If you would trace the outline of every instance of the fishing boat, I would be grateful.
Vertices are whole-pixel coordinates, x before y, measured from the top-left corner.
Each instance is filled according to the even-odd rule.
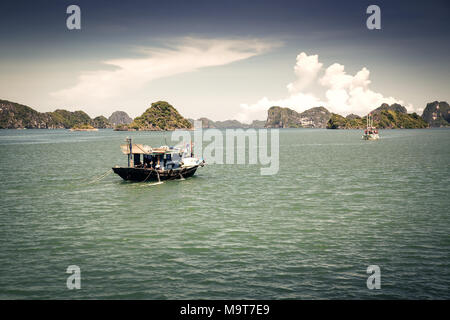
[[[126,138],[126,143],[120,146],[122,152],[128,156],[128,166],[124,167],[116,166],[111,169],[124,180],[141,181],[158,181],[178,179],[184,179],[193,176],[198,168],[205,166],[205,161],[194,157],[192,143],[186,144],[176,147],[162,146],[154,149],[150,146],[139,144],[134,144],[130,138]]]
[[[378,129],[374,127],[373,122],[373,117],[371,113],[369,113],[367,117],[367,126],[362,137],[363,140],[376,140],[380,138],[378,133]]]

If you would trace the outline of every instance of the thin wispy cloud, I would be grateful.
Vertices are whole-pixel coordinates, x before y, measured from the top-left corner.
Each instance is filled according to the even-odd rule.
[[[294,70],[296,77],[295,81],[287,85],[288,95],[286,98],[275,100],[264,97],[253,104],[241,104],[241,111],[237,116],[238,120],[248,123],[255,119],[264,120],[267,116],[267,110],[272,106],[288,107],[300,112],[313,107],[323,106],[327,108],[332,112],[344,115],[352,113],[360,115],[365,115],[370,111],[384,103],[392,104],[397,103],[404,104],[404,101],[391,97],[387,97],[380,93],[374,91],[369,88],[371,82],[369,78],[371,72],[364,67],[354,75],[347,74],[344,66],[338,63],[334,63],[323,70],[323,64],[319,62],[318,55],[308,55],[303,52],[298,55]],[[307,91],[311,85],[315,85],[320,88],[324,98],[320,98],[316,95]],[[408,104],[408,109],[413,109],[412,105]]]
[[[109,70],[100,70],[88,72],[82,72],[74,86],[50,93],[62,103],[99,104],[119,96],[124,97],[132,94],[153,80],[183,73],[195,71],[202,68],[225,65],[252,57],[266,52],[279,44],[274,42],[257,39],[208,39],[185,37],[165,48],[143,48],[139,50],[143,57],[136,58],[126,58],[103,61],[104,64],[109,66]],[[111,65],[114,69],[110,70]]]

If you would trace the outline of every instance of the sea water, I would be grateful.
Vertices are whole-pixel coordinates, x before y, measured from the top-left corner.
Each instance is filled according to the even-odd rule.
[[[280,129],[279,170],[276,175],[262,176],[258,165],[211,164],[199,169],[193,178],[159,184],[126,182],[113,173],[98,181],[94,181],[116,165],[126,165],[127,160],[118,147],[128,135],[136,142],[156,146],[170,144],[170,133],[152,132],[116,132],[108,129],[95,132],[70,132],[66,130],[0,130],[0,299],[343,299],[450,299],[450,129],[407,130],[381,130],[379,141],[362,141],[360,130]],[[66,268],[74,265],[80,268],[81,289],[68,290]],[[371,265],[380,266],[380,289],[369,290],[367,286],[367,268]]]

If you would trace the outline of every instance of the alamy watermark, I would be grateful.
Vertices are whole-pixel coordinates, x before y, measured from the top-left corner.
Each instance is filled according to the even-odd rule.
[[[199,158],[204,158],[208,164],[258,164],[265,167],[260,169],[260,175],[273,175],[278,173],[279,169],[279,129],[228,129],[224,130],[214,129],[202,129],[202,121],[194,121],[194,148],[195,156]],[[172,141],[189,141],[192,134],[188,131],[173,131],[171,138]],[[207,143],[205,147],[202,144]]]
[[[372,14],[367,18],[366,23],[366,25],[369,30],[373,30],[375,29],[380,30],[381,28],[381,10],[379,6],[377,5],[371,5],[367,7],[366,12],[368,14]]]
[[[370,290],[377,289],[381,289],[381,271],[379,266],[377,265],[371,265],[367,267],[367,274],[371,274],[370,275],[367,280],[366,284],[368,289]]]
[[[77,5],[69,5],[66,10],[66,13],[70,15],[66,18],[66,25],[69,30],[81,30],[81,8]],[[370,14],[366,21],[366,25],[369,30],[381,30],[381,8],[377,5],[369,5],[366,10],[366,14]]]
[[[67,7],[66,12],[66,13],[71,15],[67,17],[66,21],[66,25],[69,30],[80,30],[81,28],[81,10],[79,6],[77,5],[71,5]]]
[[[81,271],[79,266],[75,265],[71,265],[67,267],[66,273],[71,274],[67,279],[66,281],[66,285],[69,290],[77,289],[81,289]]]

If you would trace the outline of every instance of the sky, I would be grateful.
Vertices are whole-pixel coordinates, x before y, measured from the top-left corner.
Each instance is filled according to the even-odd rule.
[[[108,116],[116,110],[123,110],[133,117],[140,115],[154,102],[161,100],[169,101],[183,116],[190,118],[206,117],[215,120],[236,119],[245,122],[266,119],[269,106],[289,107],[300,112],[312,107],[323,106],[334,112],[344,115],[352,113],[362,115],[384,103],[399,103],[420,114],[429,101],[449,101],[450,49],[450,20],[447,16],[450,8],[449,1],[323,1],[253,0],[127,1],[3,0],[0,4],[0,98],[24,104],[42,112],[58,109],[83,110],[93,117],[100,115]],[[68,5],[79,5],[81,12],[81,30],[69,30],[66,25]],[[369,30],[366,25],[368,5],[378,5],[381,11],[381,29]]]

